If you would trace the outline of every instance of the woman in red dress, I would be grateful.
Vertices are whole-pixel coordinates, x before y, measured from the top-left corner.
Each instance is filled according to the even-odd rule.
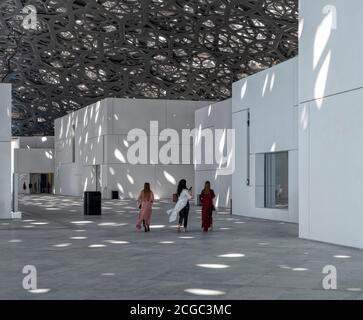
[[[212,219],[212,215],[214,208],[213,200],[215,197],[214,191],[211,189],[210,182],[206,180],[205,185],[205,186],[201,193],[200,198],[202,205],[202,227],[204,232],[208,232],[209,227],[210,228],[212,229],[213,220]]]

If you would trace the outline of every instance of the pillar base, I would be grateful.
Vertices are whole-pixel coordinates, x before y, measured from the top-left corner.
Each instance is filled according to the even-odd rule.
[[[22,219],[22,212],[18,212],[20,211],[16,212],[11,212],[11,219]]]

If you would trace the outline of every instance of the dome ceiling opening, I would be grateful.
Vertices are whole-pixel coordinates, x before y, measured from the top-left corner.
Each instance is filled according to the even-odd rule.
[[[107,97],[206,100],[218,101],[231,97],[231,83],[298,55],[298,0],[190,0],[43,0],[33,1],[5,0],[0,3],[0,80],[13,84],[12,130],[14,135],[53,135],[53,119]],[[36,11],[36,25],[32,28],[24,28],[24,18],[29,12],[23,12],[24,7],[32,5]]]

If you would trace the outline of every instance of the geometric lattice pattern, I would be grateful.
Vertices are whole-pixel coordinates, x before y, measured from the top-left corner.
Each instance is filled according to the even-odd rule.
[[[34,1],[2,0],[0,6],[0,74],[3,82],[13,83],[13,135],[53,134],[53,119],[75,110],[106,97],[123,97],[202,100],[218,101],[230,97],[232,82],[296,56],[298,48],[298,0],[189,0],[38,0]],[[36,30],[24,30],[21,24],[25,16],[21,12],[23,6],[33,4],[38,12]]]

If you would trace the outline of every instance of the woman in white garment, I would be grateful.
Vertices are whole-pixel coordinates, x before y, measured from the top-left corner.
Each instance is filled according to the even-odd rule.
[[[169,220],[170,222],[175,221],[178,213],[179,213],[179,220],[178,229],[177,227],[178,232],[181,232],[182,226],[185,233],[187,229],[189,209],[189,200],[192,198],[191,193],[191,188],[188,189],[186,183],[186,179],[181,179],[178,185],[177,192],[178,200],[174,208],[174,209],[169,210],[166,212],[170,215]]]

